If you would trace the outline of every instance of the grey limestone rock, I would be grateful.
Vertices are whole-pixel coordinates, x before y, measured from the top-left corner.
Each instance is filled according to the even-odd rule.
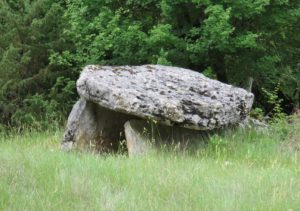
[[[254,96],[245,90],[210,79],[197,72],[181,68],[156,65],[132,66],[122,66],[118,67],[89,65],[85,67],[77,83],[77,89],[81,99],[75,104],[69,117],[67,127],[61,147],[64,151],[76,148],[100,151],[105,151],[117,150],[119,142],[126,138],[129,153],[136,154],[149,150],[148,140],[150,136],[140,133],[146,128],[151,128],[147,120],[156,121],[159,136],[152,131],[151,137],[163,137],[160,141],[180,140],[184,142],[192,138],[199,139],[209,131],[215,131],[220,128],[240,123],[247,117],[252,105]],[[176,138],[170,140],[170,134]]]
[[[144,125],[141,125],[139,121],[135,121],[131,120],[131,121],[126,122],[124,126],[125,131],[126,143],[129,155],[138,155],[143,154],[150,151],[152,147],[151,140],[145,132],[143,126]]]
[[[67,128],[64,134],[64,138],[61,146],[62,150],[69,151],[75,146],[79,148],[82,146],[92,146],[96,137],[96,133],[97,129],[96,124],[96,117],[94,114],[93,109],[94,105],[82,99],[80,99],[73,107],[68,119]]]
[[[62,150],[68,151],[74,148],[76,149],[92,151],[99,152],[104,152],[117,151],[119,144],[119,142],[124,139],[124,126],[125,122],[131,119],[133,119],[136,117],[117,112],[101,107],[97,104],[80,99],[74,106],[69,116],[67,126],[61,146]]]
[[[211,130],[232,124],[236,124],[245,119],[250,111],[254,98],[253,94],[243,89],[234,87],[208,78],[197,72],[181,68],[156,65],[134,66],[123,66],[119,67],[107,66],[97,66],[91,65],[84,68],[77,83],[77,89],[80,96],[85,99],[106,108],[119,112],[139,117],[145,119],[153,119],[163,124],[174,125],[197,130]]]

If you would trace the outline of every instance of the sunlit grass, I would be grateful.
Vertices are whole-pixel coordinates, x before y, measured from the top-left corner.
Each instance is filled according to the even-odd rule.
[[[265,133],[259,133],[250,130],[244,131],[230,132],[221,136],[212,136],[210,143],[192,152],[164,152],[129,158],[125,155],[108,155],[104,156],[81,153],[62,153],[59,148],[59,142],[62,136],[62,132],[37,132],[25,133],[21,135],[1,136],[0,141],[0,210],[290,210],[297,210],[300,206],[300,152],[296,146],[300,142],[299,123],[291,125],[281,125]]]

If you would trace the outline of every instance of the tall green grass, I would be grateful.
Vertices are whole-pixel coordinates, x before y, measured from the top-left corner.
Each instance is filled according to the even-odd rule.
[[[241,130],[211,137],[210,143],[190,152],[166,151],[130,158],[125,155],[99,155],[75,152],[69,153],[62,153],[59,148],[59,142],[62,136],[62,131],[50,132],[33,132],[0,137],[0,210],[298,210],[300,206],[300,152],[298,147],[300,136],[300,124],[293,121],[293,124],[276,125],[267,132],[260,133],[253,130]]]

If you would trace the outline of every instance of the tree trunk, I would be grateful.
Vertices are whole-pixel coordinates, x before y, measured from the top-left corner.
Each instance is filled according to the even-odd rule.
[[[253,82],[254,81],[253,77],[248,77],[247,85],[246,89],[248,92],[252,92],[252,88]]]

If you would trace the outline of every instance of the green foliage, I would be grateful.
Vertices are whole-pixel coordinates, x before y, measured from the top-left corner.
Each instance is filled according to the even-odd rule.
[[[66,71],[61,71],[63,68],[55,64],[49,66],[49,60],[50,52],[59,52],[63,49],[67,48],[67,44],[63,36],[62,17],[64,10],[64,5],[58,0],[37,0],[33,1],[29,0],[20,1],[8,0],[0,2],[0,114],[1,116],[0,123],[8,124],[18,126],[21,124],[29,124],[35,127],[38,122],[54,119],[53,115],[60,112],[60,108],[55,112],[52,105],[49,100],[50,94],[49,89],[54,86],[57,77],[71,74]],[[60,99],[60,105],[64,102]]]
[[[239,0],[232,1],[224,0],[149,0],[139,1],[127,0],[121,1],[105,0],[69,0],[65,1],[53,0],[5,0],[0,2],[0,106],[1,124],[14,124],[27,115],[28,122],[40,121],[39,116],[44,116],[41,109],[36,110],[35,118],[28,117],[29,101],[38,96],[56,109],[57,116],[68,113],[72,104],[76,99],[75,81],[82,67],[88,64],[113,65],[125,65],[158,64],[185,67],[201,72],[210,77],[235,85],[244,87],[248,77],[254,78],[253,89],[257,100],[256,104],[267,111],[271,104],[265,101],[265,93],[261,88],[262,84],[266,90],[271,90],[279,83],[278,92],[283,100],[285,107],[299,107],[300,99],[300,37],[300,2],[295,0],[255,0],[251,1]]]
[[[56,82],[52,88],[51,88],[48,96],[50,103],[51,104],[55,105],[55,108],[57,113],[59,112],[63,115],[67,115],[67,114],[75,103],[76,95],[76,86],[75,81],[68,78],[62,77],[58,77]]]
[[[262,109],[258,107],[257,107],[253,109],[252,110],[250,114],[251,117],[261,121],[264,119],[265,114],[263,110],[264,109]]]
[[[54,86],[50,90],[47,96],[39,94],[34,95],[28,97],[24,99],[22,108],[16,110],[16,112],[11,116],[12,124],[20,128],[29,126],[34,128],[43,129],[47,129],[48,126],[52,124],[56,124],[60,122],[60,120],[64,119],[72,107],[74,103],[75,94],[75,82],[67,78],[62,77],[58,77],[56,82]]]
[[[209,67],[205,69],[202,73],[203,74],[207,77],[212,78],[210,79],[215,79],[216,81],[217,77],[215,73],[211,67]]]
[[[266,97],[267,102],[271,107],[270,112],[267,114],[273,117],[273,121],[277,121],[282,119],[286,116],[285,115],[283,112],[281,105],[283,100],[279,98],[278,91],[279,93],[279,84],[278,84],[273,91],[269,91],[264,88],[261,89]]]
[[[40,126],[40,123],[46,118],[51,118],[51,116],[54,112],[53,107],[50,105],[48,103],[44,98],[42,95],[34,95],[28,98],[27,98],[23,101],[24,105],[22,108],[17,110],[12,117],[12,122],[13,124],[18,126],[19,127],[26,126],[30,126],[29,125],[35,128],[35,127]]]
[[[211,151],[216,157],[220,157],[222,155],[227,154],[228,142],[228,140],[227,140],[222,137],[218,135],[215,135],[211,137],[208,143],[208,147],[209,151]]]

